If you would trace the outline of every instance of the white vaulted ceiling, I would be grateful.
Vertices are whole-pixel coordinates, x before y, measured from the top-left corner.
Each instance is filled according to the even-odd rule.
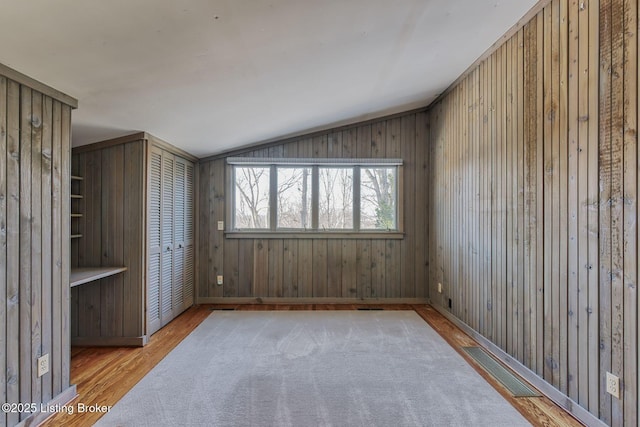
[[[78,99],[80,108],[73,114],[73,143],[80,145],[141,130],[149,132],[200,157],[249,144],[336,125],[358,121],[429,104],[535,4],[536,0],[283,0],[1,0],[0,5],[0,62]]]

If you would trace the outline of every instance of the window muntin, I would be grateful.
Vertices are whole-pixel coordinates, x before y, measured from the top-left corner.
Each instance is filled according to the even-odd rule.
[[[402,159],[334,159],[226,158],[230,168],[230,204],[228,212],[233,221],[231,231],[246,232],[293,233],[341,233],[345,232],[388,233],[395,235],[400,231],[399,176]]]

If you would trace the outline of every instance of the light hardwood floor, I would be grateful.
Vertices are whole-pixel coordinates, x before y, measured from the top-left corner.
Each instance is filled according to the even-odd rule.
[[[362,306],[346,304],[335,305],[323,304],[279,305],[262,304],[258,305],[202,305],[192,307],[151,337],[149,344],[142,348],[133,348],[77,347],[72,349],[71,370],[71,383],[77,385],[78,396],[71,404],[99,405],[112,406],[121,398],[210,314],[212,309],[261,310],[353,310]],[[547,398],[515,398],[498,382],[491,377],[462,351],[460,347],[478,345],[475,341],[428,305],[388,305],[378,306],[367,305],[363,308],[383,308],[387,310],[413,310],[430,325],[507,400],[525,417],[535,426],[577,426],[581,424]],[[76,413],[71,415],[63,412],[56,414],[47,420],[43,425],[49,427],[62,425],[69,426],[88,426],[96,422],[103,415],[99,413]]]

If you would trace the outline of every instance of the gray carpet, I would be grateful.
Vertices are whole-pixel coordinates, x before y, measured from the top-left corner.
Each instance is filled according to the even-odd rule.
[[[213,313],[128,393],[96,425],[103,426],[521,426],[530,424],[478,374],[429,326],[414,311],[306,311],[224,312],[218,311]]]

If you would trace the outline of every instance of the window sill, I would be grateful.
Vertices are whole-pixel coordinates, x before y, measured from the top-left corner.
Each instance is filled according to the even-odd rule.
[[[396,231],[379,231],[381,232],[369,231],[358,232],[350,231],[309,232],[275,231],[235,231],[231,232],[225,232],[225,237],[231,239],[393,239],[400,240],[404,238],[404,233]]]

